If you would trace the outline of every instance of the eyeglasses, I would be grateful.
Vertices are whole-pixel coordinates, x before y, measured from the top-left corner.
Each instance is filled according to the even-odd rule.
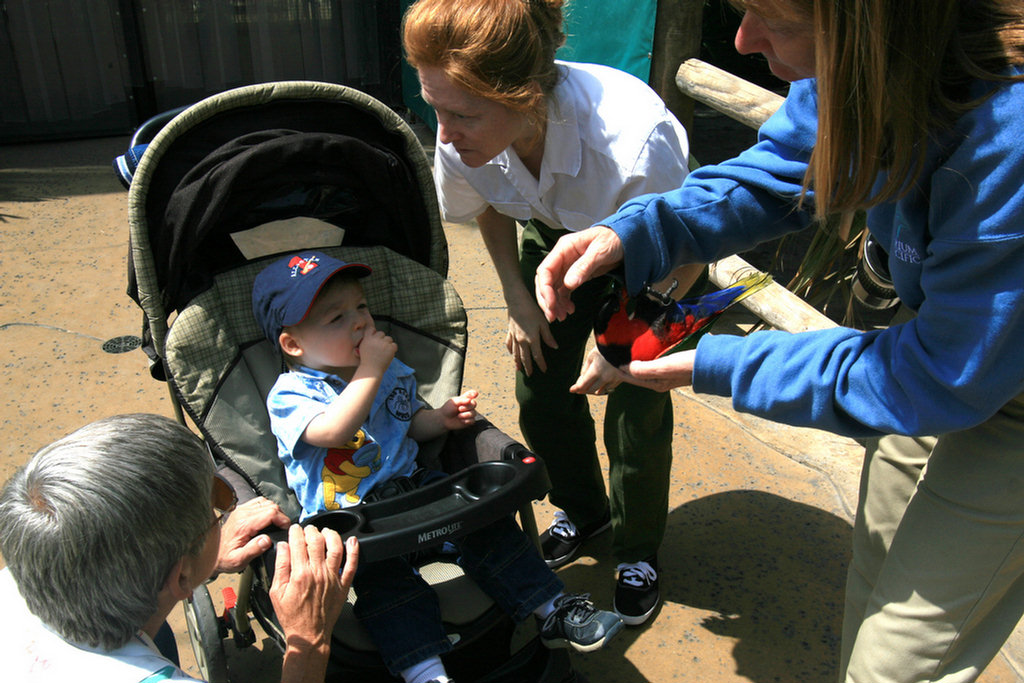
[[[229,483],[220,474],[215,474],[211,494],[211,505],[215,513],[215,519],[211,526],[215,524],[222,526],[227,515],[236,507],[238,500],[235,492]]]

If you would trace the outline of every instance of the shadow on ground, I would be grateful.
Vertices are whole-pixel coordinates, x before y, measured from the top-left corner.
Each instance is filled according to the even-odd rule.
[[[60,198],[123,192],[112,166],[114,158],[125,151],[128,143],[127,138],[103,138],[94,140],[81,140],[68,143],[43,143],[28,145],[11,145],[0,148],[0,202],[22,202],[31,203]],[[0,215],[0,222],[27,217],[23,212],[19,215]]]
[[[650,656],[675,661],[679,671],[670,677],[695,681],[703,667],[717,671],[728,653],[738,676],[757,683],[784,681],[834,681],[840,641],[842,604],[851,528],[847,521],[814,507],[763,492],[740,490],[715,494],[683,504],[672,511],[660,556],[664,605],[680,605],[690,618],[680,618],[677,610],[662,609],[649,624],[656,624],[664,636],[657,645],[647,644]],[[636,666],[644,654],[632,651],[647,627],[627,630],[610,648],[618,652],[628,651],[629,657],[576,657],[576,667],[592,681],[643,683],[649,680]],[[593,596],[598,605],[611,604],[611,587],[606,579],[609,561],[593,565],[575,564],[559,572],[569,586],[607,587],[608,593]],[[717,652],[708,646],[719,638],[732,643],[731,653]],[[604,556],[608,548],[593,549],[596,556]],[[702,618],[694,618],[693,611],[708,613]]]

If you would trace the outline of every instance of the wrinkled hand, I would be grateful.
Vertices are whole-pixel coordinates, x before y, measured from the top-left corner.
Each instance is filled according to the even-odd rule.
[[[292,525],[289,530],[289,540],[278,544],[274,578],[269,594],[277,617],[285,634],[287,648],[294,653],[322,652],[329,647],[332,631],[347,598],[358,563],[358,543],[353,536],[344,544],[334,530],[326,529],[322,532],[313,526]]]
[[[617,368],[611,365],[597,349],[592,349],[585,361],[579,377],[570,388],[570,393],[600,395],[609,393],[625,380],[624,374]]]
[[[535,365],[541,372],[546,372],[547,368],[543,352],[543,344],[557,349],[557,343],[550,331],[549,324],[541,310],[533,300],[528,300],[515,304],[509,304],[509,327],[506,339],[507,350],[513,357],[516,369],[523,372],[528,376],[531,375]]]
[[[616,233],[604,226],[596,226],[585,230],[568,234],[560,238],[538,268],[535,278],[535,289],[538,303],[548,321],[563,320],[576,309],[570,298],[571,292],[590,279],[606,273],[623,260],[624,254],[622,242]]]
[[[221,536],[216,572],[221,573],[240,572],[255,558],[270,549],[272,542],[268,536],[259,532],[272,525],[282,528],[288,527],[289,519],[273,501],[261,497],[249,501],[239,506],[227,516],[221,531]]]
[[[621,368],[623,380],[632,384],[658,391],[667,391],[673,388],[692,385],[694,362],[697,350],[688,350],[669,354],[650,361],[634,361]]]
[[[473,424],[477,416],[476,410],[479,393],[475,390],[468,390],[459,396],[453,397],[443,404],[439,410],[442,426],[448,430],[456,430],[465,428]]]
[[[383,373],[394,358],[397,352],[397,345],[391,337],[383,332],[374,328],[367,328],[358,347],[360,366],[365,366],[378,374]]]

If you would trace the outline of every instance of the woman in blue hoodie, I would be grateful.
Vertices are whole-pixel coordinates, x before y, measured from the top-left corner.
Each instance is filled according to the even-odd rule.
[[[761,128],[757,144],[732,160],[693,172],[677,191],[633,199],[596,227],[564,237],[537,271],[538,300],[550,320],[572,312],[569,291],[622,261],[632,293],[684,262],[710,262],[804,227],[815,218],[867,208],[869,230],[887,251],[895,289],[915,318],[868,333],[844,328],[794,334],[772,331],[741,336],[706,336],[695,350],[624,368],[619,380],[661,389],[691,384],[696,391],[732,397],[735,409],[789,424],[815,427],[866,440],[867,447],[847,590],[840,679],[863,681],[973,680],[991,660],[1024,612],[1024,355],[1024,170],[1024,3],[1012,0],[732,0],[745,13],[735,41],[740,53],[762,52],[776,75],[793,82],[783,107]],[[584,392],[609,388],[584,371],[574,390]]]

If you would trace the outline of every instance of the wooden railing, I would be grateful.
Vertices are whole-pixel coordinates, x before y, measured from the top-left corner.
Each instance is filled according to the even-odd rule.
[[[783,97],[697,59],[687,59],[678,69],[675,80],[677,86],[682,93],[752,128],[758,128],[782,105]],[[836,327],[836,323],[781,285],[774,282],[768,287],[740,302],[767,324],[777,329],[793,332]],[[710,277],[717,287],[726,287],[739,278],[757,269],[739,256],[730,256],[711,265]]]

